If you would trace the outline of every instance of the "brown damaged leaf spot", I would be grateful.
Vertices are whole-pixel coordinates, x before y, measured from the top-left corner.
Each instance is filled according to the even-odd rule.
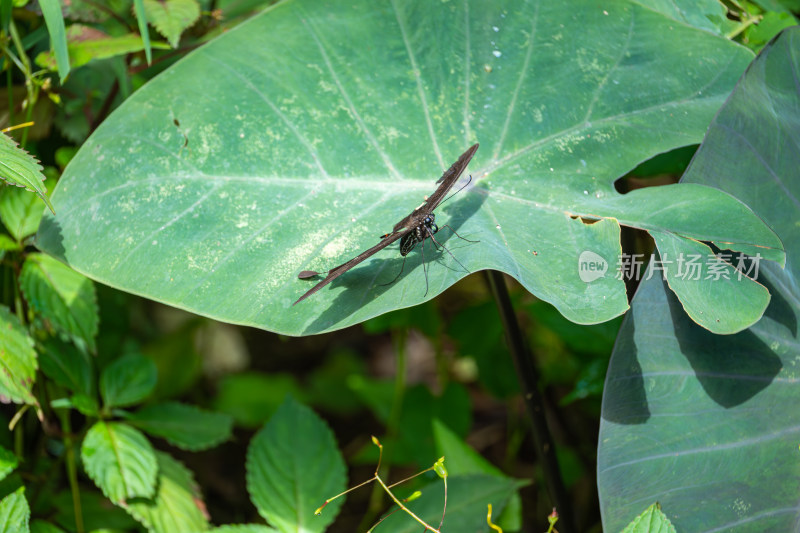
[[[591,225],[596,223],[603,219],[599,218],[589,218],[578,215],[576,215],[568,214],[568,215],[571,219],[575,220],[579,219],[583,224],[587,225]]]

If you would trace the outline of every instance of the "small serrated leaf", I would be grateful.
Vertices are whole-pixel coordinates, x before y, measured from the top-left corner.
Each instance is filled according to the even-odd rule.
[[[34,234],[37,230],[45,209],[36,196],[23,189],[15,187],[1,187],[0,192],[0,219],[17,242],[21,242],[24,238]],[[44,188],[55,185],[55,179],[44,182]]]
[[[31,253],[25,260],[20,277],[20,286],[30,306],[44,319],[50,322],[56,330],[84,343],[91,351],[95,351],[95,339],[98,329],[98,314],[95,290],[92,281],[51,257],[38,253]]]
[[[36,400],[31,391],[35,378],[37,366],[36,352],[33,347],[34,343],[19,320],[7,307],[0,305],[0,397],[16,403],[36,404]]]
[[[81,449],[81,458],[87,473],[107,497],[113,502],[120,504],[131,498],[140,497],[150,498],[155,493],[157,469],[156,457],[151,444],[140,431],[124,423],[99,421],[90,428],[85,437]]]
[[[125,420],[130,424],[152,435],[165,438],[169,443],[182,449],[194,451],[210,448],[230,438],[233,421],[231,416],[221,413],[205,411],[194,406],[175,402],[166,403],[149,405],[128,416]]]
[[[8,450],[0,446],[0,480],[4,479],[5,477],[17,467],[18,460],[15,454],[9,450]]]
[[[210,533],[279,533],[279,531],[267,526],[259,524],[238,524],[234,525],[224,525],[210,530]]]
[[[641,514],[632,521],[621,533],[675,533],[676,530],[664,513],[662,512],[658,503],[654,503]]]
[[[93,368],[90,356],[73,345],[56,339],[52,339],[44,343],[39,353],[39,364],[44,375],[60,385],[75,393],[82,393],[88,396],[93,395]]]
[[[76,516],[76,506],[83,515],[84,531],[95,533],[126,532],[139,531],[138,525],[122,508],[111,505],[108,499],[98,490],[87,490],[82,485],[79,496],[80,506],[75,505],[71,491],[57,491],[47,500],[48,508],[53,510],[47,514],[56,523],[67,532],[71,533],[75,532]]]
[[[4,532],[23,533],[29,532],[30,509],[24,494],[26,488],[23,486],[7,496],[0,501],[0,531]]]
[[[56,525],[41,519],[33,519],[30,524],[30,533],[65,533],[65,530]]]
[[[327,499],[343,491],[345,487],[345,466],[331,430],[313,411],[288,397],[272,418],[253,438],[247,451],[247,488],[253,502],[261,515],[281,531],[304,531],[308,533],[322,532],[334,519],[343,502],[343,497],[331,502],[320,516],[314,516],[313,511]]]
[[[177,48],[182,32],[193,25],[200,15],[200,7],[196,0],[144,0],[144,11],[147,18],[161,35],[167,38],[173,48]]]
[[[209,525],[207,514],[199,489],[190,470],[174,458],[163,452],[157,452],[158,470],[157,491],[152,498],[138,498],[128,501],[126,508],[127,512],[154,533],[169,533],[183,531],[190,531],[194,532],[207,530]]]
[[[14,251],[18,250],[22,247],[7,235],[3,234],[0,234],[0,259],[2,259],[7,251]],[[0,222],[3,218],[0,213]]]
[[[55,215],[55,212],[46,194],[46,189],[43,184],[45,177],[42,173],[42,167],[36,159],[23,149],[18,146],[16,142],[4,133],[0,133],[0,178],[8,183],[36,193],[46,204]]]
[[[100,392],[106,408],[123,407],[137,403],[148,397],[156,386],[158,374],[155,363],[151,360],[138,354],[129,354],[118,359],[105,368],[101,373],[100,386]]]

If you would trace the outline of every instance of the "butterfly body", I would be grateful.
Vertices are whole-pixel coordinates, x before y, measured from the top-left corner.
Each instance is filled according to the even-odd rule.
[[[421,223],[403,236],[400,242],[400,250],[401,256],[405,256],[412,251],[416,244],[420,243],[427,238],[438,232],[438,227],[434,222],[436,216],[432,213],[425,217]]]
[[[433,236],[439,229],[435,222],[435,216],[433,212],[438,206],[466,168],[480,145],[476,143],[465,151],[454,164],[448,168],[437,182],[438,186],[434,193],[427,198],[425,202],[400,221],[394,225],[392,232],[381,236],[381,242],[350,260],[328,271],[326,277],[300,297],[293,305],[307,298],[335,279],[366,259],[399,239],[401,255],[405,257],[419,243],[424,243],[425,239],[429,238],[436,244],[436,240]],[[320,275],[314,271],[303,271],[298,274],[299,279],[308,279]],[[426,278],[426,295],[427,293],[427,276]]]

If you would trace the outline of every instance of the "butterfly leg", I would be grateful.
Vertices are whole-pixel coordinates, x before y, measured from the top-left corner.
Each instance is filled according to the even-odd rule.
[[[425,240],[423,237],[422,244],[421,252],[422,260],[422,264],[425,277],[426,285],[426,290],[424,296],[423,294],[423,298],[427,296],[428,288],[428,279],[426,267],[424,257],[424,244]],[[432,233],[428,233],[431,237],[432,239]]]
[[[470,272],[452,253],[452,252],[441,243],[438,243],[435,238],[431,233],[429,236],[433,241],[444,249],[465,271]],[[471,241],[469,242],[473,242],[475,241]]]
[[[474,240],[470,240],[462,237],[449,225],[446,224],[442,226],[442,228],[446,227],[450,229],[457,237],[465,241],[472,243],[477,243],[481,241]]]
[[[381,284],[378,285],[381,286],[387,286],[392,284],[397,281],[402,273],[407,256],[403,256],[403,262],[401,265],[401,269],[397,276],[394,279],[387,283]]]

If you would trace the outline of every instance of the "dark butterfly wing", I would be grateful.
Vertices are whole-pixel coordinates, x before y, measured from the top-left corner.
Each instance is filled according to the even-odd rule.
[[[293,305],[298,303],[316,292],[350,269],[411,231],[415,227],[422,223],[423,218],[429,214],[438,206],[468,165],[480,144],[476,143],[463,153],[453,165],[437,181],[440,185],[428,199],[418,208],[394,226],[393,232],[384,236],[381,242],[350,260],[330,270],[325,278],[299,298]],[[308,279],[318,274],[313,271],[303,271],[297,276],[301,279]]]
[[[316,292],[350,269],[403,236],[404,232],[393,232],[385,237],[381,242],[350,260],[330,270],[325,278],[299,298],[293,305],[295,305]],[[310,277],[311,271],[303,271],[300,276],[302,280]],[[306,273],[305,277],[301,276]]]
[[[410,229],[417,226],[421,223],[423,218],[435,210],[466,168],[480,145],[476,143],[464,152],[450,168],[445,171],[440,179],[436,183],[440,184],[434,193],[428,197],[425,203],[416,209],[409,215],[396,224],[393,229],[396,232],[405,229]]]

